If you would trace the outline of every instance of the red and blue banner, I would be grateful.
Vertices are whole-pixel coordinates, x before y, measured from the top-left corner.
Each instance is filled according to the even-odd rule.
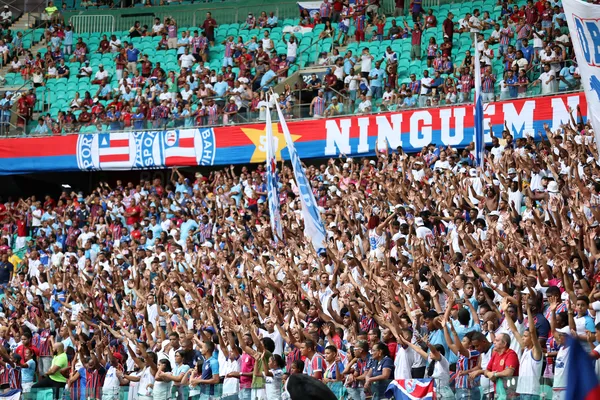
[[[264,122],[254,124],[209,128],[191,128],[161,131],[117,132],[43,137],[0,139],[0,175],[47,172],[152,169],[180,166],[200,166],[261,163],[266,161],[267,140]],[[406,152],[417,152],[430,143],[458,148],[465,147],[473,141],[474,129],[474,106],[471,104],[436,108],[407,110],[369,115],[354,115],[337,118],[302,120],[287,124],[299,156],[303,159],[333,157],[342,154],[349,156],[374,155],[376,141],[381,148],[402,146]],[[492,122],[495,135],[500,136],[505,122],[516,139],[530,133],[544,132],[543,123],[548,123],[553,130],[570,121],[568,109],[576,110],[578,105],[584,114],[587,109],[584,93],[569,94],[490,103],[484,107],[484,141],[491,142],[488,124]],[[273,124],[274,151],[277,158],[290,159],[280,124]]]

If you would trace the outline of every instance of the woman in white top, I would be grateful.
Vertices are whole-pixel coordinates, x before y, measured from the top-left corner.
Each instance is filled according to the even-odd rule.
[[[134,398],[138,400],[151,400],[153,396],[152,392],[155,381],[155,376],[158,372],[157,361],[157,355],[153,352],[147,352],[141,349],[141,353],[143,359],[138,358],[129,345],[129,350],[128,354],[133,360],[140,370],[138,373],[126,374],[122,376],[122,380],[130,382],[130,393],[132,392],[132,388],[137,382],[137,388],[135,389],[136,395]]]
[[[162,359],[158,361],[158,368],[157,372],[155,376],[155,381],[152,388],[152,396],[153,400],[166,400],[170,399],[172,382],[166,375],[170,374],[172,370],[171,365],[168,359]]]
[[[504,314],[510,328],[514,335],[514,339],[518,341],[523,351],[519,361],[519,373],[516,391],[520,396],[525,395],[538,396],[540,393],[540,379],[542,372],[543,361],[542,360],[542,349],[536,332],[535,323],[529,304],[527,304],[528,329],[521,335],[514,322],[510,314],[506,311]],[[508,302],[504,299],[501,306],[503,310],[508,306]]]

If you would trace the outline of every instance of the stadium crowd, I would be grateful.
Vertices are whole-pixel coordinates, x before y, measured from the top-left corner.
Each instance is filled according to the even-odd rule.
[[[476,9],[457,19],[452,12],[438,18],[429,9],[426,13],[419,1],[414,1],[408,11],[413,21],[383,15],[378,2],[359,1],[352,6],[341,0],[325,1],[313,16],[303,11],[299,25],[319,29],[318,43],[329,41],[334,45],[316,59],[316,65],[329,67],[324,75],[314,75],[299,85],[286,86],[280,100],[288,118],[320,117],[460,103],[472,101],[474,65],[471,45],[476,37],[482,69],[482,96],[486,102],[579,89],[580,79],[573,53],[568,29],[560,2],[529,1],[523,6],[501,3],[502,10],[498,20],[491,19],[489,10]],[[91,47],[82,36],[74,40],[73,28],[57,18],[50,20],[45,36],[48,45],[45,52],[18,58],[18,36],[12,39],[13,47],[0,40],[0,51],[11,72],[21,73],[36,88],[45,86],[53,90],[52,81],[73,76],[89,79],[94,89],[69,92],[68,103],[56,114],[39,115],[38,124],[28,133],[47,134],[212,125],[256,121],[265,111],[264,92],[286,79],[298,64],[300,38],[288,33],[273,41],[268,30],[247,38],[228,36],[221,43],[214,40],[219,25],[209,12],[199,29],[182,30],[173,18],[157,19],[151,27],[136,22],[129,32],[128,40],[107,34]],[[19,126],[25,126],[33,118],[37,97],[34,93],[17,97],[8,91],[1,101],[4,122],[9,121],[12,105],[18,101]],[[177,65],[161,65],[153,51],[142,51],[133,43],[135,38],[161,37],[155,50],[177,50]],[[249,14],[241,29],[268,29],[280,23],[272,11],[258,16]],[[90,65],[92,54],[112,55],[115,63],[109,67]],[[216,69],[209,56],[214,46],[223,46],[221,67]],[[394,43],[410,43],[410,60],[395,48]],[[372,54],[371,42],[380,43],[388,43],[382,53]],[[443,31],[443,41],[438,43],[431,35]],[[454,40],[465,33],[471,35],[467,42]],[[426,67],[411,68],[420,60],[426,60]],[[77,70],[70,70],[69,62],[81,63]],[[318,47],[312,46],[303,53],[315,51]]]
[[[387,398],[386,388],[392,379],[432,378],[440,399],[493,399],[493,393],[529,399],[546,398],[562,399],[565,390],[569,348],[564,346],[568,334],[580,338],[594,357],[600,358],[600,272],[598,265],[600,242],[600,168],[592,131],[579,117],[565,125],[516,139],[504,126],[490,126],[493,137],[482,168],[473,167],[473,146],[462,150],[428,145],[417,154],[407,154],[400,148],[378,152],[374,159],[340,158],[305,167],[327,235],[319,253],[304,235],[298,193],[289,164],[277,163],[283,237],[275,240],[270,227],[264,165],[233,167],[192,176],[173,168],[170,181],[102,182],[90,193],[64,191],[59,197],[9,199],[0,206],[0,286],[2,293],[0,321],[0,388],[20,388],[33,394],[44,388],[62,389],[72,399],[117,399],[125,391],[130,399],[281,399],[287,396],[282,383],[295,374],[306,374],[324,382],[339,399]]]

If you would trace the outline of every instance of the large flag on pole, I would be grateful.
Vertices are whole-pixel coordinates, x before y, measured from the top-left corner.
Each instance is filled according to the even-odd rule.
[[[588,111],[587,115],[590,120],[596,139],[596,147],[600,146],[600,5],[596,5],[578,0],[563,0],[563,6],[569,29],[571,33],[571,39],[575,53],[581,79],[585,94],[588,107]]]
[[[267,140],[266,149],[267,189],[271,227],[275,241],[283,238],[280,210],[280,202],[278,188],[278,182],[276,172],[276,154],[273,135],[271,117],[271,110],[269,106],[266,113],[266,134]]]
[[[310,238],[316,251],[320,251],[324,249],[324,242],[326,237],[326,233],[318,210],[316,201],[309,182],[303,169],[300,158],[295,148],[294,143],[281,110],[277,101],[276,106],[280,122],[290,157],[296,182],[300,192],[300,198],[302,207],[301,212],[305,227],[304,232],[305,236]]]
[[[477,34],[475,34],[474,42],[475,54],[474,58],[475,66],[474,86],[475,90],[474,105],[474,132],[475,158],[477,166],[483,167],[485,146],[484,141],[483,118],[483,102],[481,96],[481,73],[480,56],[478,47]]]
[[[583,348],[577,339],[570,336],[567,339],[568,352],[567,359],[567,384],[566,393],[564,397],[565,400],[595,400],[600,399],[600,386],[597,375],[595,374],[594,361]]]

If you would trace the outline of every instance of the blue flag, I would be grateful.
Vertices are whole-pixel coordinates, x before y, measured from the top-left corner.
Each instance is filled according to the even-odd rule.
[[[266,112],[266,135],[267,139],[266,150],[267,189],[269,210],[271,226],[275,242],[283,238],[280,210],[280,202],[278,188],[278,181],[276,171],[276,153],[272,129],[271,115],[270,114],[271,111],[269,107]]]
[[[578,340],[570,336],[567,339],[568,352],[567,359],[567,386],[565,400],[596,400],[600,399],[600,385],[597,377],[595,373],[594,361],[583,348]]]
[[[300,198],[302,207],[301,212],[305,227],[304,232],[305,236],[311,239],[313,246],[317,252],[324,250],[326,234],[317,206],[316,201],[309,182],[303,169],[300,158],[295,148],[293,141],[283,114],[277,102],[276,107],[290,157],[297,186],[300,192]]]
[[[475,33],[474,45],[475,51],[474,60],[475,64],[474,69],[475,69],[474,84],[475,91],[474,106],[474,134],[475,156],[476,166],[483,167],[485,146],[484,142],[483,115],[483,104],[481,96],[481,74],[480,57],[478,47],[477,36]]]

